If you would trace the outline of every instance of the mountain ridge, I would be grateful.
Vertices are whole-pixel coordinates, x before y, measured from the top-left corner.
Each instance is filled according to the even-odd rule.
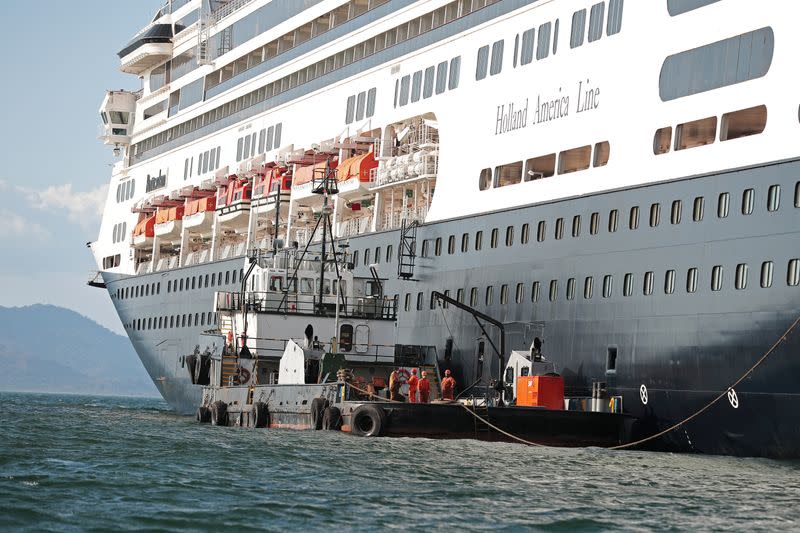
[[[71,309],[45,304],[36,304],[22,307],[0,307],[0,389],[15,391],[158,396],[157,390],[144,369],[128,339]]]

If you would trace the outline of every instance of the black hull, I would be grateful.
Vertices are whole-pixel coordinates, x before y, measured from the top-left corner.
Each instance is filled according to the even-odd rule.
[[[480,331],[471,317],[453,308],[429,307],[431,291],[449,292],[454,298],[462,288],[466,304],[474,287],[479,297],[475,307],[506,324],[508,349],[527,350],[536,335],[544,340],[544,354],[565,378],[568,395],[589,395],[593,381],[606,381],[610,392],[623,395],[623,411],[644,420],[639,436],[648,436],[686,418],[730,386],[771,347],[800,314],[800,287],[790,282],[789,262],[800,256],[800,211],[794,198],[800,169],[798,161],[785,162],[540,204],[456,220],[429,223],[419,228],[417,250],[428,239],[429,257],[418,257],[413,281],[395,280],[396,258],[384,262],[387,246],[399,247],[397,230],[350,238],[350,249],[361,252],[355,275],[370,275],[363,261],[365,249],[381,248],[380,275],[387,278],[386,294],[398,296],[398,343],[437,345],[440,361],[451,368],[461,388],[482,376],[484,385],[501,374],[488,343],[482,365],[477,356]],[[795,413],[800,393],[800,333],[795,332],[737,389],[737,409],[725,397],[701,417],[649,444],[649,448],[671,451],[800,459],[800,421]],[[200,387],[192,386],[178,359],[199,344],[201,350],[212,343],[197,327],[152,331],[128,330],[134,346],[168,402],[180,412],[193,413],[200,400]],[[211,311],[214,287],[202,290],[115,302],[124,324],[139,317]],[[104,278],[113,297],[119,287],[196,276],[243,266],[243,258],[125,279],[107,273]],[[768,188],[779,184],[783,196],[778,210],[767,209]],[[741,213],[743,190],[754,189],[753,213]],[[717,211],[719,194],[730,193],[729,214],[719,218]],[[769,287],[761,287],[762,263],[771,261],[774,269]],[[747,287],[736,288],[737,267],[748,266]],[[704,197],[703,219],[693,220],[693,206],[697,197]],[[671,221],[671,205],[678,199],[682,204],[680,222]],[[720,290],[712,288],[712,273],[718,265],[723,272]],[[638,228],[629,228],[629,214],[633,206],[639,206]],[[660,205],[659,224],[649,225],[652,204]],[[667,271],[675,270],[674,291],[665,291]],[[653,291],[644,292],[646,272],[654,272]],[[585,278],[593,277],[593,295],[584,299]],[[608,229],[611,210],[618,210],[617,230]],[[536,239],[539,221],[547,223],[543,242]],[[572,220],[580,215],[582,229],[572,237]],[[483,231],[483,249],[474,249],[476,231]],[[446,338],[453,336],[453,351],[445,362]],[[612,276],[612,290],[604,296],[604,277]],[[690,290],[689,272],[696,267],[697,285]],[[598,232],[591,231],[592,213],[599,213]],[[563,237],[553,235],[558,219],[563,219]],[[609,350],[616,351],[615,369],[609,372]],[[469,250],[461,252],[462,234],[469,234]],[[625,289],[625,274],[634,276],[630,295]],[[514,227],[513,243],[505,245],[507,227]],[[649,392],[646,406],[639,397],[642,384]],[[486,287],[493,287],[493,302],[485,303]],[[573,298],[566,297],[570,278],[575,280]],[[551,281],[557,281],[555,298],[548,297]],[[523,298],[516,302],[516,285],[523,284]],[[441,255],[434,254],[436,238],[442,238]],[[498,229],[497,246],[491,246],[491,230]],[[528,242],[521,243],[524,223],[528,225]],[[454,253],[448,253],[449,236],[455,237]],[[539,282],[539,297],[534,301],[531,288]],[[507,286],[507,301],[501,301],[502,287]]]

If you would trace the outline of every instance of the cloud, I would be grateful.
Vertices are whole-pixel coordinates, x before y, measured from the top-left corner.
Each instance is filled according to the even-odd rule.
[[[21,238],[37,240],[44,240],[50,237],[50,232],[38,223],[27,219],[20,215],[4,209],[0,209],[0,218],[3,222],[4,231],[0,233],[0,238],[4,237]]]
[[[17,186],[17,190],[24,194],[32,207],[44,210],[50,210],[53,214],[64,213],[71,220],[87,227],[94,226],[102,214],[105,204],[108,189],[108,185],[102,185],[89,191],[72,191],[72,184],[51,186],[41,191]]]

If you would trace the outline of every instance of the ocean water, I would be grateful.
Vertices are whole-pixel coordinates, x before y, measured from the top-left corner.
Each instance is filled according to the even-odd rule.
[[[210,427],[171,413],[163,401],[156,399],[0,393],[0,531],[220,530],[448,530],[637,531],[662,530],[800,531],[800,462],[589,449],[552,449],[464,440],[390,439],[362,439],[339,433]]]

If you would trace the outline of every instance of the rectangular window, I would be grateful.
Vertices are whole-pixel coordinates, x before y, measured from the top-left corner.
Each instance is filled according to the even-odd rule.
[[[527,160],[525,166],[525,173],[523,177],[524,181],[531,181],[553,176],[555,174],[556,158],[556,154],[550,154]]]
[[[411,93],[411,103],[419,101],[421,95],[422,79],[422,71],[418,71],[413,74],[412,80]]]
[[[634,276],[631,272],[624,275],[623,286],[623,293],[625,297],[629,297],[633,295],[634,289]]]
[[[478,290],[476,287],[472,287],[470,293],[470,306],[474,308],[477,304],[478,296]]]
[[[800,259],[791,259],[788,264],[787,273],[787,284],[790,286],[797,286],[800,282]]]
[[[593,212],[590,217],[590,235],[596,235],[599,231],[599,219],[600,215],[599,212]]]
[[[564,219],[559,217],[556,221],[554,235],[555,239],[559,240],[563,238],[564,223]]]
[[[461,252],[466,254],[469,250],[469,235],[468,233],[464,233],[463,235],[462,233],[461,246]]]
[[[371,88],[367,93],[366,113],[366,117],[371,117],[374,115],[376,99],[376,88]]]
[[[502,69],[503,58],[504,44],[504,40],[500,40],[493,43],[491,52],[490,75],[495,75],[500,73]]]
[[[774,52],[775,38],[771,26],[760,29],[692,49],[667,57],[662,65],[660,76],[659,91],[662,101],[668,101],[721,88],[759,78],[766,75],[770,68]]]
[[[424,73],[423,98],[428,98],[433,95],[435,76],[435,67],[432,66],[427,68]]]
[[[418,310],[422,310],[423,306],[424,298],[424,293],[420,291],[417,295],[416,309]]]
[[[475,79],[479,81],[485,78],[487,74],[489,55],[489,46],[487,45],[482,47],[478,51],[477,58]]]
[[[482,238],[483,232],[481,231],[477,231],[475,237],[475,249],[476,251],[480,251],[482,247]]]
[[[652,203],[650,210],[650,217],[649,221],[650,227],[657,227],[660,222],[660,203]]]
[[[656,130],[653,143],[653,151],[656,156],[670,152],[672,136],[672,126]]]
[[[457,301],[461,303],[464,303],[464,290],[463,288],[459,288],[457,291],[456,298]]]
[[[720,133],[720,141],[725,141],[759,134],[763,132],[765,128],[767,120],[767,109],[765,105],[754,107],[724,114],[722,117]]]
[[[532,285],[531,300],[532,302],[536,303],[539,301],[540,293],[540,283],[539,281],[535,281]]]
[[[491,248],[496,248],[498,243],[498,238],[499,232],[497,228],[493,228],[491,232],[491,237],[490,244]]]
[[[721,265],[717,265],[712,268],[711,287],[712,291],[717,292],[721,290],[723,282],[724,274],[723,268]]]
[[[668,270],[665,274],[664,290],[665,294],[673,294],[675,286],[675,270]]]
[[[485,305],[490,307],[493,303],[493,286],[488,286],[485,291]]]
[[[434,252],[437,257],[441,255],[442,249],[442,238],[440,237],[435,239],[435,243]]]
[[[795,186],[794,199],[794,207],[796,208],[800,208],[800,182],[797,182]]]
[[[729,193],[725,192],[720,194],[718,198],[718,209],[717,214],[718,218],[725,218],[728,216],[729,212],[730,197]]]
[[[570,47],[574,49],[575,48],[583,45],[585,37],[586,9],[582,9],[574,13],[572,19],[572,29],[570,43]]]
[[[580,236],[581,222],[581,216],[576,214],[573,218],[572,223],[572,237],[575,238]]]
[[[507,284],[503,284],[502,286],[501,284],[500,300],[500,304],[505,306],[508,302],[508,286]]]
[[[535,45],[535,29],[532,28],[524,32],[522,36],[522,44],[520,54],[520,64],[525,65],[530,64],[533,60]]]
[[[603,141],[595,144],[594,149],[593,167],[601,167],[607,165],[610,157],[610,145],[608,141]]]
[[[769,212],[774,212],[778,210],[780,205],[780,185],[775,184],[769,187],[768,191],[767,206]]]
[[[585,146],[564,151],[559,154],[559,174],[565,174],[588,169],[590,167],[591,155],[591,146]]]
[[[448,89],[451,90],[458,88],[460,73],[460,61],[461,57],[459,56],[450,60],[449,74]]]
[[[584,299],[591,299],[593,295],[593,278],[594,277],[590,276],[585,278],[584,285],[584,296],[583,294]]]
[[[566,295],[566,300],[574,300],[575,296],[575,290],[576,282],[575,278],[569,278],[567,282]]]
[[[451,255],[455,253],[455,237],[456,236],[452,235],[448,237],[448,254]]]
[[[354,121],[355,110],[355,106],[356,96],[349,96],[346,103],[346,117],[345,121],[347,125]]]
[[[613,233],[617,231],[618,227],[618,222],[619,214],[617,209],[610,210],[609,216],[608,229],[609,233]]]
[[[547,23],[540,25],[538,29],[537,60],[541,60],[549,56],[550,51],[551,29],[551,23],[547,21]]]
[[[773,281],[773,261],[766,261],[762,263],[760,283],[762,288],[771,288]]]
[[[647,271],[644,276],[643,285],[643,295],[652,295],[653,291],[654,281],[654,273],[651,271]]]
[[[410,76],[406,75],[401,78],[400,83],[400,88],[399,105],[403,106],[407,105],[409,101],[410,89]]]
[[[526,223],[522,225],[521,237],[521,241],[520,239],[521,244],[528,244],[529,240],[529,225],[530,224]]]
[[[630,209],[629,220],[629,229],[634,230],[638,229],[639,223],[639,206],[634,206]]]
[[[494,176],[494,182],[493,186],[496,188],[520,183],[522,178],[522,168],[523,164],[521,160],[517,162],[511,163],[495,167]]]
[[[441,94],[447,89],[447,84],[448,62],[444,61],[439,63],[437,67],[436,73],[436,77],[435,90],[436,94]]]
[[[515,300],[518,304],[522,302],[524,297],[524,284],[522,283],[518,283],[516,287]]]
[[[704,216],[704,197],[700,196],[695,198],[693,204],[693,220],[696,222],[702,221]]]
[[[742,202],[742,215],[748,215],[752,214],[754,207],[754,189],[750,188],[743,191]]]
[[[695,266],[687,271],[687,280],[686,287],[687,293],[692,293],[696,292],[697,288],[698,276],[698,270]]]
[[[675,151],[693,148],[714,143],[716,136],[717,116],[677,125],[675,140]]]
[[[545,239],[546,235],[546,222],[541,220],[538,224],[537,229],[537,241],[542,243]]]
[[[512,226],[508,226],[506,231],[505,242],[506,246],[509,247],[513,245],[514,237],[514,227]]]
[[[610,0],[606,34],[609,36],[619,33],[621,30],[623,10],[624,8],[624,0]]]
[[[356,113],[355,120],[359,121],[363,120],[365,112],[366,102],[366,92],[360,92],[357,97],[356,109]]]
[[[747,285],[749,269],[747,264],[741,263],[743,264],[738,264],[736,268],[735,287],[738,290],[742,290],[746,289]]]
[[[602,37],[603,33],[605,18],[605,2],[601,2],[592,6],[590,13],[589,29],[588,34],[588,40],[590,43],[598,40]]]
[[[676,225],[680,223],[681,221],[682,204],[681,200],[676,200],[672,202],[671,211],[671,216],[670,218],[671,224]]]
[[[603,298],[610,298],[612,294],[612,289],[613,277],[610,275],[605,275],[603,281]]]
[[[558,294],[558,281],[556,280],[551,280],[549,287],[549,300],[554,302],[557,298]]]

